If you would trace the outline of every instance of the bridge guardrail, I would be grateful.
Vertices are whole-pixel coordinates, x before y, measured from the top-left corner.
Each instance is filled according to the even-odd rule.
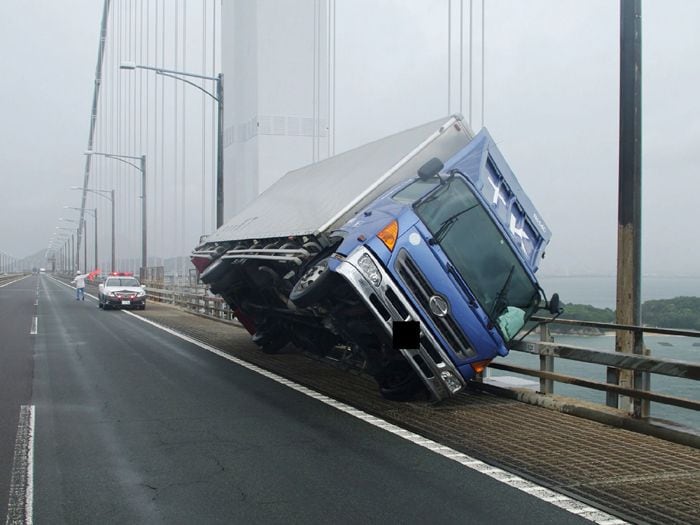
[[[648,418],[650,402],[674,406],[696,411],[700,410],[700,401],[652,391],[648,388],[650,373],[697,381],[700,377],[700,363],[689,362],[641,355],[619,353],[554,343],[549,328],[550,323],[602,329],[606,331],[618,330],[637,331],[647,333],[700,338],[700,331],[635,326],[560,319],[552,322],[548,319],[535,317],[535,321],[540,323],[540,341],[513,341],[509,347],[513,351],[537,355],[540,359],[539,369],[520,366],[503,362],[491,363],[488,368],[507,371],[539,379],[538,395],[553,395],[555,383],[568,384],[608,393],[608,401],[613,396],[625,396],[642,404],[642,410],[632,415],[642,419]],[[236,322],[233,313],[222,298],[208,294],[206,286],[171,288],[160,286],[151,286],[147,284],[147,293],[151,299],[176,305],[199,314],[222,320]],[[609,371],[631,370],[634,374],[634,386],[623,386],[610,381],[605,382],[554,372],[554,362],[556,358],[595,364],[608,368],[608,378],[618,376]],[[479,386],[489,390],[489,385],[483,383]]]
[[[9,274],[4,274],[0,275],[0,285],[8,283],[21,277],[28,274],[24,273],[7,273]]]
[[[227,304],[221,297],[208,294],[207,288],[199,286],[195,287],[178,287],[170,288],[150,286],[147,282],[146,287],[147,295],[150,299],[176,305],[200,314],[215,318],[221,320],[236,322],[232,311]]]
[[[648,356],[610,352],[547,342],[516,341],[511,346],[511,350],[552,358],[556,357],[642,373],[650,373],[695,380],[700,379],[700,363],[655,358]],[[593,381],[553,372],[553,362],[542,359],[538,370],[501,363],[491,363],[491,368],[537,377],[541,379],[541,393],[549,394],[553,393],[552,382],[560,382],[640,399],[667,404],[694,410],[700,410],[700,401],[654,393],[644,389],[628,388],[613,384]],[[675,333],[667,328],[661,332],[653,328],[650,332],[695,337],[700,337],[700,332],[679,331]],[[613,328],[614,325],[601,325],[599,327]]]

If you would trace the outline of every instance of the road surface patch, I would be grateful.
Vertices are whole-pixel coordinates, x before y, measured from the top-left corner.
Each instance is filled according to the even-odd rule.
[[[33,477],[35,412],[33,405],[21,405],[17,434],[15,443],[13,464],[12,468],[6,525],[32,524],[33,520]]]
[[[600,525],[622,525],[628,522],[589,505],[532,482],[502,469],[488,464],[482,461],[413,432],[399,427],[389,422],[320,393],[258,366],[231,355],[215,347],[165,326],[128,311],[122,312],[210,352],[231,362],[270,379],[379,428],[458,463],[470,469],[475,470],[509,486]]]

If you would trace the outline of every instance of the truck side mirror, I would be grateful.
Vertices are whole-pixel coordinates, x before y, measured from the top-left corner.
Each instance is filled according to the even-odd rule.
[[[433,157],[420,167],[418,171],[418,176],[424,180],[429,179],[437,175],[444,167],[444,165],[440,159],[436,157]]]
[[[551,297],[549,303],[549,311],[552,315],[559,314],[562,312],[559,295],[558,293],[554,293]]]

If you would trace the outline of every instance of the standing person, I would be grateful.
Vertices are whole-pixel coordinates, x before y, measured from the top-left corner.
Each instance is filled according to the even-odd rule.
[[[84,302],[85,288],[86,284],[85,281],[89,274],[81,274],[79,270],[75,277],[71,282],[71,284],[76,283],[76,300],[83,300]]]

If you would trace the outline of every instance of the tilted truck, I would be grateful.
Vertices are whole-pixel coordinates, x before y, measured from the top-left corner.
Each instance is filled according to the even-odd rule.
[[[551,233],[517,181],[486,128],[475,136],[459,114],[381,139],[286,174],[214,233],[204,238],[192,254],[192,261],[213,293],[220,294],[263,351],[274,354],[289,343],[304,350],[359,365],[377,380],[381,394],[388,399],[407,400],[424,388],[438,401],[456,394],[495,357],[508,355],[507,345],[538,308],[557,309],[555,297],[548,303],[535,275]]]

